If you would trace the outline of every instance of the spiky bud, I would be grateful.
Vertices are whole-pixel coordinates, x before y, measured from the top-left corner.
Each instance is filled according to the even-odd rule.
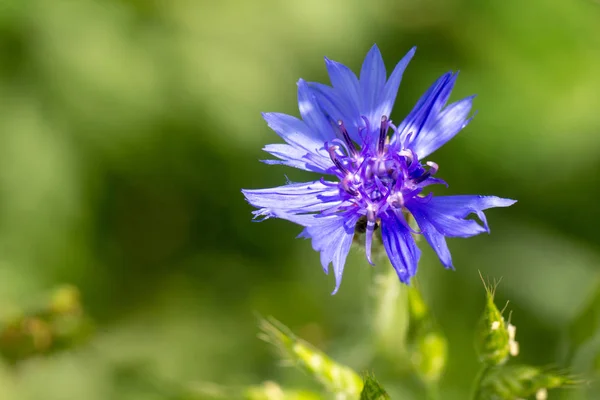
[[[518,345],[514,339],[516,328],[509,323],[507,327],[501,311],[497,307],[494,302],[495,291],[497,287],[497,283],[491,285],[484,282],[484,286],[486,291],[486,304],[476,332],[476,348],[481,362],[490,366],[495,366],[503,364],[508,358],[510,354],[518,354]]]

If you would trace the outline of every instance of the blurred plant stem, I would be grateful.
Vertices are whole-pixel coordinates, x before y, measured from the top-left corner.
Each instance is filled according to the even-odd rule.
[[[375,275],[374,288],[375,299],[373,310],[373,324],[375,337],[379,352],[388,358],[393,360],[404,359],[408,357],[406,345],[406,339],[409,327],[408,294],[408,288],[400,282],[395,270],[385,255],[379,258],[384,261],[382,267],[385,272]]]
[[[422,296],[416,278],[412,281],[410,286],[401,283],[394,269],[386,256],[382,255],[378,259],[385,260],[384,271],[376,276],[374,284],[375,298],[373,313],[373,323],[378,353],[383,355],[397,374],[412,373],[416,374],[423,385],[428,399],[435,400],[439,398],[438,382],[445,370],[447,359],[447,342]]]
[[[437,382],[433,382],[435,383],[431,383],[426,386],[426,399],[429,400],[440,400],[440,395],[439,386]]]
[[[482,386],[482,384],[485,378],[491,367],[487,364],[483,364],[480,370],[476,376],[473,385],[471,393],[471,400],[478,400],[480,396],[480,390]]]

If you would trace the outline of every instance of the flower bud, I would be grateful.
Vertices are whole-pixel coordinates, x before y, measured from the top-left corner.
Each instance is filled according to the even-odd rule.
[[[494,302],[494,297],[497,284],[492,285],[486,285],[484,281],[486,292],[486,304],[476,332],[476,348],[481,362],[491,366],[495,366],[503,364],[508,358],[510,354],[518,355],[518,345],[514,340],[516,329],[513,325],[506,325],[502,313],[496,306]]]

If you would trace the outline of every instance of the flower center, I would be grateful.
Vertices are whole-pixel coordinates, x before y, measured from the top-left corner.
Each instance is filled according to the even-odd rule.
[[[366,126],[360,128],[359,132],[364,139],[361,148],[357,149],[342,121],[337,122],[341,138],[326,144],[326,148],[334,165],[332,171],[340,180],[338,185],[342,198],[358,206],[360,213],[366,216],[369,222],[374,223],[378,216],[390,209],[401,211],[407,201],[421,193],[424,187],[432,182],[431,176],[437,172],[438,168],[437,164],[430,162],[426,162],[427,169],[422,165],[417,156],[412,150],[400,148],[397,144],[389,145],[388,131],[396,129],[387,117],[383,115],[376,140],[367,130],[370,125],[368,120],[363,117]]]

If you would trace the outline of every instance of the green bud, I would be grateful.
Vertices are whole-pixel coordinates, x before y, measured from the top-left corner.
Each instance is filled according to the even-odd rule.
[[[375,379],[374,377],[370,376],[365,377],[364,387],[362,391],[360,396],[360,400],[389,400],[390,398],[386,392],[381,386]]]
[[[516,365],[512,366],[503,366],[494,368],[489,371],[482,380],[475,399],[482,400],[496,399],[501,400],[511,400],[519,398],[527,398],[532,396],[536,396],[536,400],[545,400],[547,397],[547,390],[564,387],[571,387],[579,383],[571,377],[563,373],[525,365]]]
[[[486,291],[486,304],[476,332],[476,349],[479,355],[480,360],[487,365],[494,366],[501,365],[508,359],[509,355],[518,355],[518,345],[515,339],[516,328],[511,323],[506,324],[501,312],[494,303],[494,299],[497,282],[492,286],[484,282],[484,286]]]
[[[317,380],[329,391],[338,394],[338,398],[358,398],[363,386],[362,380],[358,374],[348,367],[337,363],[321,352],[291,333],[289,329],[275,319],[271,318],[268,320],[260,318],[259,325],[262,332],[259,337],[275,346],[286,361],[302,369]]]

